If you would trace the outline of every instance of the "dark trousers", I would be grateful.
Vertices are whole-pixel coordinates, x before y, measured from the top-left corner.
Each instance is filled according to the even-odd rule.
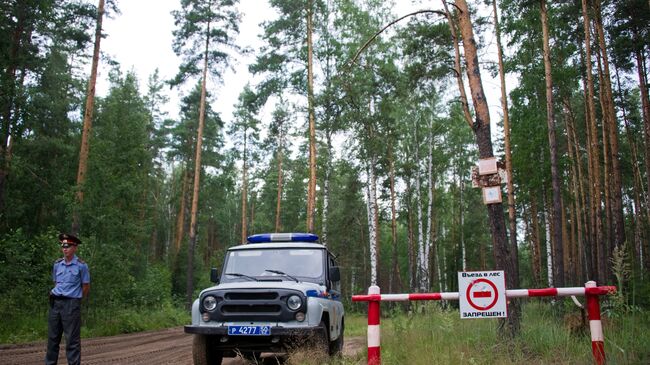
[[[66,356],[69,365],[79,365],[81,356],[80,328],[81,324],[81,313],[80,309],[81,303],[81,299],[65,298],[52,298],[50,303],[50,308],[48,320],[48,340],[47,351],[45,361],[45,365],[56,365],[58,361],[59,351],[62,334],[64,333],[66,338]]]

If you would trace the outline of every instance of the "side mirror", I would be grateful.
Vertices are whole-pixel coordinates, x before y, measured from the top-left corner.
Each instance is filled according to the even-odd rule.
[[[214,283],[219,283],[219,278],[220,280],[219,273],[219,272],[217,268],[211,268],[210,275],[210,281]]]
[[[336,282],[341,280],[340,270],[338,266],[334,266],[330,268],[330,273],[329,271],[330,279],[331,281]]]

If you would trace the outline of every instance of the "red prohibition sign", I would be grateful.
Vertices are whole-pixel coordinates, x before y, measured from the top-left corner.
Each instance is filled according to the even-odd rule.
[[[466,291],[466,297],[469,304],[474,308],[481,311],[488,310],[493,307],[496,303],[498,299],[498,292],[496,286],[492,282],[488,280],[483,278],[479,278],[471,282]],[[487,283],[491,287],[494,292],[494,298],[492,302],[485,306],[480,306],[473,302],[470,293],[474,285],[479,283]],[[483,294],[476,297],[485,297]]]

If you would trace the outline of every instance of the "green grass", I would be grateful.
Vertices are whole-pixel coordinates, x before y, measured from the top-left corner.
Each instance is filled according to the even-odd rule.
[[[565,322],[565,318],[555,314],[549,303],[538,302],[525,304],[520,336],[512,341],[500,341],[497,335],[498,320],[470,319],[460,320],[458,310],[444,310],[434,303],[420,304],[418,310],[424,312],[416,314],[385,310],[381,323],[381,352],[382,364],[525,364],[593,364],[588,323],[586,328],[570,329]],[[647,312],[636,311],[604,320],[605,350],[608,364],[650,364],[650,319]],[[365,336],[366,316],[346,316],[346,337]],[[344,364],[365,364],[365,347],[361,359],[345,359]],[[574,306],[568,316],[579,321],[579,313]]]
[[[191,321],[190,316],[184,309],[175,307],[171,305],[162,305],[149,310],[141,309],[107,308],[90,310],[82,308],[82,323],[81,334],[82,338],[114,335],[167,328],[187,324]],[[13,344],[40,341],[47,338],[47,311],[42,311],[38,313],[18,313],[4,318],[0,323],[0,344]]]

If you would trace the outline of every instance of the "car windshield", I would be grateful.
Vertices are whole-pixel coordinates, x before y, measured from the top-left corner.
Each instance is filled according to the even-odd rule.
[[[320,283],[324,283],[323,261],[323,249],[309,249],[305,248],[295,249],[286,248],[272,249],[255,249],[237,250],[228,252],[222,282],[228,282],[248,280],[244,276],[252,277],[263,281],[267,280],[274,281],[288,280],[293,281],[292,277],[298,280]]]

